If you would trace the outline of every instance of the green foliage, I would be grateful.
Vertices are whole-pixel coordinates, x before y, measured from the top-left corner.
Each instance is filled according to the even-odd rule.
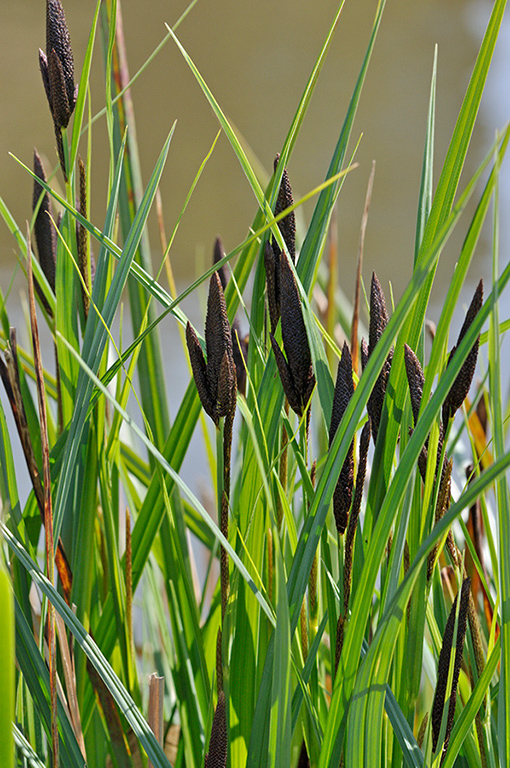
[[[32,484],[27,498],[19,498],[19,474],[4,408],[0,405],[0,486],[3,542],[11,573],[0,569],[3,675],[0,690],[0,742],[3,765],[52,766],[52,724],[56,722],[61,766],[201,766],[397,768],[435,766],[507,766],[510,760],[510,453],[505,441],[509,404],[503,401],[501,347],[510,325],[500,298],[510,279],[510,264],[499,267],[498,176],[510,137],[510,127],[499,133],[473,177],[460,182],[506,2],[495,0],[435,191],[433,187],[436,59],[433,66],[411,280],[389,314],[375,311],[382,295],[371,294],[370,343],[329,432],[340,343],[327,337],[314,304],[313,289],[326,273],[322,260],[334,210],[353,166],[352,129],[386,2],[379,1],[369,41],[324,182],[286,210],[274,213],[280,187],[343,7],[339,5],[296,111],[271,179],[264,190],[239,137],[176,33],[179,21],[134,78],[138,78],[163,44],[176,44],[218,120],[254,194],[256,207],[247,238],[176,296],[171,271],[168,291],[153,266],[146,227],[177,126],[171,125],[148,182],[142,183],[122,38],[117,33],[117,1],[96,6],[70,127],[57,128],[67,179],[63,196],[44,180],[40,188],[63,208],[56,253],[55,292],[38,261],[32,261],[41,316],[55,342],[57,373],[42,372],[48,418],[48,456],[32,384],[38,377],[33,352],[16,346],[3,298],[0,310],[0,373],[21,438]],[[180,303],[221,267],[227,276],[223,296],[218,281],[212,282],[218,315],[186,334],[193,364],[189,384],[176,410],[166,387],[159,335],[176,322],[184,347],[174,350],[176,364],[183,364],[187,318]],[[473,312],[451,356],[458,332],[449,330],[492,204],[493,208],[492,280],[480,311]],[[93,165],[91,125],[105,116],[110,148],[108,202],[101,228],[89,221],[77,166],[82,152],[86,177]],[[425,355],[425,317],[442,249],[462,219],[466,231],[429,354]],[[217,508],[213,514],[183,480],[182,467],[203,412],[197,386],[214,422],[201,424]],[[488,372],[453,420],[442,406],[453,387],[466,386],[466,359],[474,361],[478,337]],[[89,79],[99,27],[103,41],[106,79],[105,109],[90,115]],[[294,264],[284,237],[289,214],[313,197],[316,204]],[[351,483],[343,505],[362,503],[358,525],[337,532],[331,504],[339,482]],[[263,252],[267,242],[274,260],[273,312],[282,291],[286,304],[270,341]],[[148,700],[147,673],[165,676],[163,745],[158,742],[155,715],[160,703]],[[45,574],[40,546],[44,525],[53,527],[57,580],[53,585]],[[22,262],[33,246],[0,198],[0,210]],[[53,677],[47,665],[52,605],[56,611],[58,706],[52,710]],[[361,431],[368,419],[377,438],[368,458],[367,482],[357,471]],[[134,339],[126,348],[114,329],[125,292]],[[173,238],[218,137],[195,175],[164,256],[170,258]],[[249,344],[227,328],[241,308],[249,325]],[[349,331],[352,306],[331,303],[327,311]],[[415,352],[411,404],[403,345]],[[235,409],[233,359],[237,367],[238,389],[232,457],[229,430]],[[465,576],[469,575],[461,609],[450,606]],[[51,504],[40,481],[45,466],[51,475]],[[444,710],[430,717],[436,687]],[[227,563],[221,586],[215,582],[220,560]],[[466,480],[461,455],[470,456],[470,477]],[[468,222],[467,204],[474,199],[477,208]],[[48,69],[59,87],[58,63]],[[92,269],[89,239],[98,255]],[[30,185],[34,173],[20,160]]]

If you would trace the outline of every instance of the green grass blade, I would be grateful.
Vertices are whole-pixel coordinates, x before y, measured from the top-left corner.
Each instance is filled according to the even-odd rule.
[[[14,612],[12,586],[3,563],[3,554],[0,554],[0,613],[3,625],[0,637],[0,651],[2,662],[0,669],[0,753],[2,757],[2,764],[7,768],[14,768],[14,747],[12,729],[12,724],[14,720],[15,666],[14,631]]]
[[[285,580],[285,575],[278,537],[275,534],[276,586],[276,604],[277,616],[275,634],[275,652],[271,693],[272,699],[269,744],[269,753],[270,765],[276,768],[286,768],[290,765],[291,747],[291,717],[290,694],[290,660],[289,651],[291,643],[289,613]]]
[[[97,24],[102,0],[98,0],[95,11],[90,32],[81,73],[77,98],[74,112],[73,127],[71,142],[71,153],[70,168],[74,169],[75,164],[78,152],[80,136],[81,136],[86,99],[88,88],[97,28]]]
[[[138,210],[110,287],[103,304],[99,299],[100,283],[102,276],[99,272],[95,281],[92,296],[93,301],[101,310],[103,320],[107,327],[91,312],[89,318],[82,352],[84,359],[93,370],[98,371],[108,338],[107,330],[112,323],[144,227],[162,174],[174,128],[172,128],[156,164],[141,204]],[[74,468],[83,433],[93,386],[86,374],[81,371],[76,392],[76,401],[63,464]],[[55,537],[56,541],[67,508],[71,501],[71,490],[76,480],[74,472],[63,472],[63,480],[59,485],[54,513]]]
[[[333,187],[326,189],[320,196],[315,207],[311,222],[301,249],[297,270],[305,291],[309,293],[313,280],[318,260],[324,247],[334,204],[339,192],[339,183]],[[327,179],[336,174],[342,167],[367,71],[385,6],[385,0],[380,0],[377,8],[370,40],[367,49],[335,150],[327,174]]]
[[[152,761],[155,768],[169,768],[170,765],[152,731],[113,670],[95,643],[74,614],[27,553],[20,543],[8,530],[4,525],[0,523],[3,534],[9,545],[20,561],[30,574],[33,580],[54,606],[103,680]],[[81,758],[79,765],[83,766],[83,758]],[[78,763],[71,762],[70,766]]]

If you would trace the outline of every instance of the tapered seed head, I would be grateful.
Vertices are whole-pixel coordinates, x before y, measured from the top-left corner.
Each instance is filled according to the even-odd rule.
[[[404,348],[404,353],[406,372],[408,381],[414,424],[416,426],[422,398],[424,382],[424,375],[418,358],[409,346],[405,343]]]
[[[296,234],[295,215],[292,211],[277,224],[279,228],[287,248],[289,254],[294,264],[296,261],[296,253],[295,240]],[[287,169],[285,167],[282,177],[279,191],[275,207],[275,216],[277,216],[289,207],[293,205],[293,197]],[[280,251],[278,244],[273,240],[273,247],[276,256]],[[280,156],[278,154],[275,159],[274,166],[275,172],[278,165]]]
[[[35,210],[42,193],[42,198],[34,224],[34,231],[40,263],[46,278],[53,291],[55,290],[57,237],[55,229],[51,219],[53,215],[51,201],[48,193],[44,191],[42,186],[34,179],[32,210]],[[34,148],[34,174],[46,183],[46,177],[41,159]]]
[[[370,310],[369,339],[368,350],[370,355],[375,347],[385,329],[389,319],[384,295],[381,285],[374,271],[372,275],[370,298]]]
[[[225,253],[222,242],[220,237],[216,237],[214,246],[213,255],[213,263],[216,264],[225,257]],[[225,291],[228,281],[225,265],[222,265],[217,271],[220,278],[221,284],[223,291]]]
[[[207,377],[210,393],[217,393],[221,366],[225,351],[232,360],[232,343],[231,330],[228,318],[225,301],[220,279],[216,271],[210,279],[205,332],[207,359]]]
[[[200,343],[194,330],[188,320],[186,328],[186,341],[195,382],[201,403],[204,409],[213,421],[217,424],[217,416],[215,410],[213,397],[209,390],[207,378],[207,367]]]
[[[337,429],[350,400],[354,393],[352,365],[352,360],[348,343],[344,342],[341,357],[338,364],[336,381],[334,393],[332,411],[329,434],[329,445],[331,445]]]
[[[226,710],[226,701],[224,692],[221,690],[218,696],[218,700],[213,720],[208,754],[205,757],[204,768],[225,768],[227,760],[228,742]]]
[[[266,277],[267,297],[271,331],[274,335],[280,316],[280,254],[275,256],[274,250],[270,242],[266,241],[264,249],[264,262]]]
[[[69,32],[64,11],[60,0],[47,0],[46,37],[46,55],[49,61],[51,52],[55,51],[56,56],[60,62],[62,69],[67,97],[72,113],[75,103],[74,62]]]
[[[470,588],[470,579],[466,578],[463,582],[460,594],[460,600],[455,650],[452,648],[456,614],[457,596],[450,612],[445,629],[442,646],[438,662],[438,669],[436,689],[433,702],[431,719],[432,731],[433,752],[436,751],[441,725],[442,715],[445,704],[450,658],[452,651],[454,655],[454,669],[450,695],[446,730],[443,751],[443,755],[446,751],[453,725],[458,681],[462,660],[463,648],[467,625],[467,618]]]
[[[287,257],[282,252],[280,263],[281,322],[283,345],[294,384],[295,389],[300,399],[303,412],[309,400],[315,384],[310,351],[297,284]]]
[[[449,419],[453,418],[456,412],[462,405],[469,391],[476,367],[479,345],[479,335],[468,354],[443,404],[442,417],[443,423],[445,427]],[[483,281],[480,280],[468,310],[456,344],[451,351],[448,360],[447,367],[455,355],[457,349],[481,308],[483,303]]]

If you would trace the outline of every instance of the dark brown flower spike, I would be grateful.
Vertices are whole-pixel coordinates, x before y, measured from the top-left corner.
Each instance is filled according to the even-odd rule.
[[[64,11],[60,0],[47,0],[46,39],[46,54],[39,48],[39,63],[44,86],[54,124],[59,160],[65,179],[67,179],[65,156],[61,132],[61,128],[66,128],[75,107],[78,87],[74,82],[74,63],[69,34]]]
[[[214,246],[213,255],[213,263],[216,264],[225,257],[225,253],[222,242],[220,237],[216,237]],[[220,278],[221,284],[223,291],[225,291],[228,282],[228,278],[226,272],[225,265],[223,265],[216,270]]]
[[[280,278],[279,274],[280,268],[280,254],[275,257],[274,251],[270,242],[266,241],[264,249],[264,263],[266,275],[266,281],[268,308],[270,321],[271,331],[274,335],[280,316]]]
[[[341,358],[338,365],[336,382],[334,394],[331,420],[329,434],[329,447],[331,447],[336,432],[350,400],[354,393],[354,388],[352,374],[352,361],[348,344],[344,342]],[[346,531],[349,511],[351,506],[354,480],[354,441],[352,441],[340,473],[333,497],[333,510],[338,533],[342,534]]]
[[[454,634],[457,600],[457,595],[449,615],[445,629],[441,651],[439,657],[436,689],[433,702],[431,719],[433,752],[436,752],[441,726],[442,717],[447,689],[448,674]],[[441,762],[444,758],[448,745],[453,723],[457,693],[457,688],[463,652],[463,648],[467,624],[467,617],[470,588],[470,579],[466,578],[463,582],[461,589],[456,641],[453,676],[448,708],[447,722],[443,748],[443,756]]]
[[[235,317],[231,328],[233,355],[236,368],[237,382],[237,388],[244,396],[246,388],[246,365],[248,349],[248,336],[242,337],[240,325],[238,320]],[[213,263],[216,264],[226,256],[221,239],[216,237],[213,253]],[[224,264],[217,271],[220,278],[222,289],[225,291],[228,281],[227,271]]]
[[[42,193],[42,197],[34,223],[34,231],[40,265],[53,292],[55,291],[57,236],[52,220],[53,214],[50,196],[34,178],[32,210],[36,209]],[[46,177],[41,159],[34,148],[34,174],[46,183]],[[41,295],[40,289],[38,289],[39,295]],[[47,310],[46,302],[43,298]]]
[[[228,743],[227,732],[226,707],[226,701],[224,692],[220,691],[214,716],[209,744],[209,750],[205,757],[204,768],[225,768],[227,760]]]
[[[273,236],[265,243],[264,254],[264,260],[271,331],[274,335],[280,316],[280,287],[281,249]],[[295,237],[295,216],[293,211],[277,223],[287,248],[288,253],[294,264],[296,260]],[[287,170],[284,169],[278,196],[275,206],[275,217],[294,203]],[[274,162],[275,171],[279,161],[279,155],[277,155]]]
[[[479,345],[479,336],[478,336],[458,374],[443,404],[442,418],[445,429],[449,419],[453,418],[456,412],[462,405],[469,391],[476,367]],[[456,344],[451,351],[449,355],[447,366],[449,365],[454,356],[456,351],[477,315],[483,304],[483,281],[480,280],[468,310]]]
[[[281,280],[281,324],[283,345],[286,357],[284,356],[271,333],[271,340],[283,387],[291,408],[301,418],[310,399],[315,385],[315,379],[311,359],[311,355],[304,322],[298,288],[287,257],[282,253],[280,274]]]
[[[406,372],[408,381],[414,425],[416,426],[422,398],[424,382],[424,374],[420,363],[416,355],[408,345],[404,343],[404,353]]]
[[[74,81],[74,61],[68,28],[63,7],[60,0],[47,0],[46,9],[46,57],[40,55],[40,63],[42,58],[46,58],[47,68],[51,70],[50,60],[54,52],[56,65],[61,72],[60,82],[52,85],[50,72],[47,82],[43,73],[43,80],[52,112],[55,118],[55,100],[64,100],[64,90],[69,109],[69,118],[73,111],[76,101],[76,89]],[[59,127],[66,127],[66,123]],[[45,64],[41,64],[42,69]]]
[[[278,225],[290,257],[295,265],[296,257],[295,238],[296,234],[295,215],[293,211],[279,221]],[[287,169],[285,167],[282,177],[278,196],[275,207],[275,217],[291,206],[293,205],[293,197]],[[281,250],[273,237],[272,244],[275,256],[280,254]],[[278,153],[274,161],[274,170],[276,171],[280,157]]]
[[[205,332],[207,363],[197,336],[189,321],[186,330],[186,339],[195,381],[201,402],[206,412],[217,426],[220,418],[228,414],[233,418],[236,402],[236,371],[233,356],[231,331],[228,320],[224,296],[218,274],[216,272],[211,276],[209,292]]]
[[[375,272],[372,275],[370,298],[370,308],[369,339],[368,346],[362,340],[361,354],[363,370],[385,329],[388,322],[388,314],[384,294]],[[373,439],[376,442],[391,365],[393,354],[393,347],[389,353],[375,384],[367,404],[367,410],[370,416]]]

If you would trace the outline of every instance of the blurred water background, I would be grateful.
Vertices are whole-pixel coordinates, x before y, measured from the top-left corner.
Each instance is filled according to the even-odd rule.
[[[372,160],[376,161],[375,181],[366,239],[363,272],[366,283],[375,268],[387,294],[390,280],[397,300],[412,272],[416,214],[434,48],[438,44],[438,63],[435,160],[438,175],[491,8],[489,0],[393,0],[387,4],[353,132],[353,142],[364,134],[356,159],[360,166],[348,178],[339,199],[337,218],[341,285],[348,298],[353,294],[360,224]],[[240,4],[227,0],[199,0],[177,33],[262,172],[269,175],[338,4],[336,0],[280,0],[249,0]],[[45,47],[45,0],[2,0],[0,32],[1,101],[0,140],[0,193],[20,225],[31,215],[32,182],[8,152],[31,165],[34,145],[49,168],[56,163],[53,129],[38,67],[38,47]],[[195,175],[219,128],[215,118],[175,44],[170,40],[132,87],[143,176],[146,182],[174,119],[177,124],[161,186],[166,228],[171,232]],[[296,199],[324,180],[371,31],[377,0],[347,0],[311,106],[288,167]],[[215,235],[221,235],[227,252],[245,237],[256,210],[256,201],[225,137],[221,136],[183,219],[170,256],[180,286],[187,284],[210,262]],[[505,18],[461,188],[489,148],[495,133],[510,117],[510,23]],[[164,22],[173,25],[188,5],[188,0],[121,0],[130,75],[135,73],[166,34]],[[104,117],[93,126],[91,221],[101,228],[106,203],[107,139]],[[21,322],[19,294],[25,283],[11,236],[0,221],[0,279],[4,294],[14,274],[16,278],[8,300],[12,320]],[[64,4],[79,77],[96,0],[64,0]],[[450,280],[468,222],[467,216],[442,256],[433,295],[432,313],[437,312]],[[489,232],[478,248],[464,299],[466,303],[480,276],[491,279]],[[98,36],[91,85],[93,115],[104,105],[103,56]],[[165,355],[174,360],[170,347],[177,342],[176,324],[167,320],[164,342]],[[171,366],[171,385],[177,394],[188,380],[186,370]],[[507,263],[509,239],[508,216],[502,214],[501,261]],[[150,234],[155,269],[162,257],[154,214]],[[504,213],[510,201],[508,162],[501,178],[501,205]],[[310,221],[312,202],[302,208],[303,223]],[[196,307],[187,308],[202,329]],[[460,327],[463,311],[460,306],[454,332]]]

